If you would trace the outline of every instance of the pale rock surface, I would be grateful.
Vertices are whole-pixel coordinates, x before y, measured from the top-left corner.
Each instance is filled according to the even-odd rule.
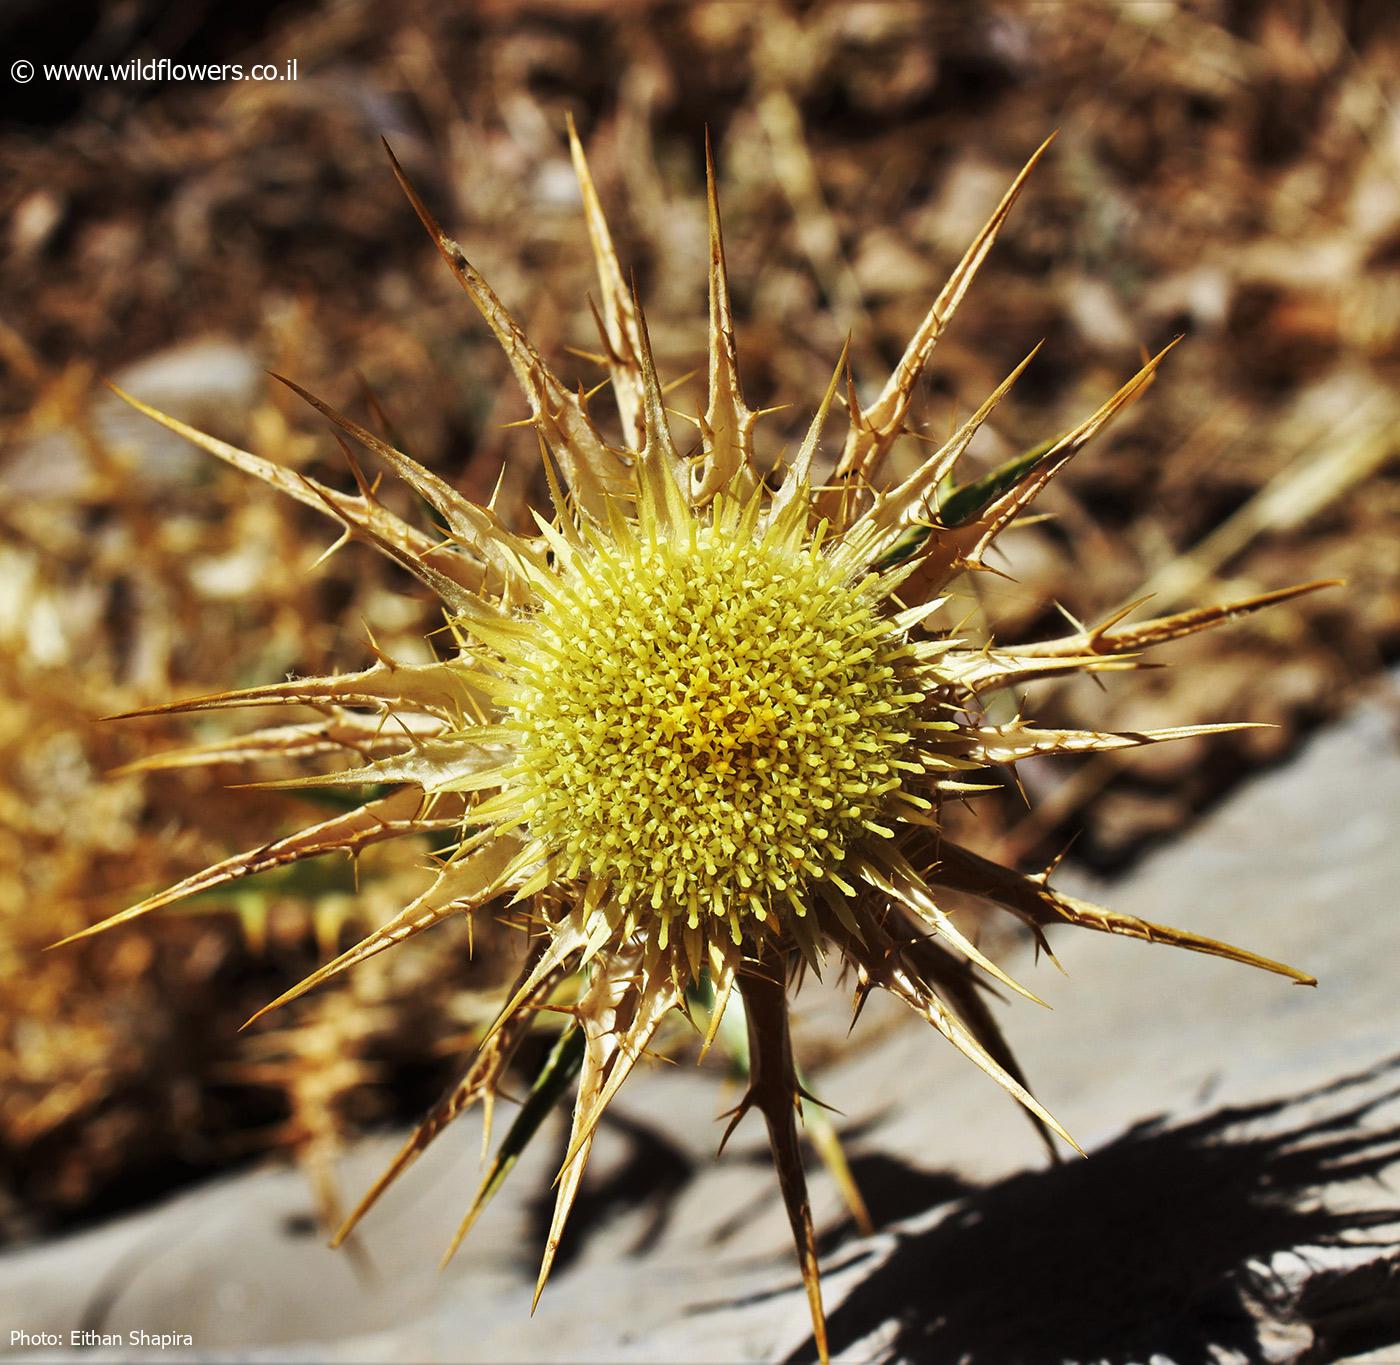
[[[1317,991],[1210,958],[1067,929],[1053,938],[1068,977],[1025,957],[1016,964],[1055,1008],[1048,1014],[1020,1000],[1001,1017],[1037,1093],[1091,1154],[1050,1166],[1016,1106],[927,1029],[896,1022],[891,1006],[874,1007],[858,1028],[875,1040],[813,1076],[821,1098],[841,1109],[849,1152],[882,1230],[866,1242],[853,1237],[826,1176],[812,1172],[833,1348],[843,1360],[1200,1362],[1400,1360],[1400,1149],[1400,754],[1393,686],[1279,770],[1256,778],[1184,838],[1113,888],[1072,887],[1125,910],[1241,943],[1317,973]],[[710,1074],[653,1065],[626,1087],[602,1138],[577,1217],[588,1233],[556,1272],[533,1321],[528,1308],[543,1231],[538,1202],[559,1149],[544,1142],[527,1156],[445,1273],[435,1264],[476,1184],[480,1120],[464,1119],[390,1193],[363,1226],[370,1268],[294,1230],[310,1201],[299,1175],[269,1170],[214,1184],[106,1228],[0,1258],[0,1350],[12,1329],[189,1332],[197,1345],[158,1358],[333,1361],[743,1361],[811,1358],[806,1310],[758,1118],[749,1117],[717,1165],[715,1114],[737,1098]],[[845,1001],[809,986],[799,999],[811,1038],[843,1030]],[[394,1144],[366,1142],[342,1172],[347,1191],[372,1180]],[[138,1352],[95,1350],[83,1358],[133,1358]]]
[[[182,438],[158,427],[110,392],[94,387],[90,403],[84,410],[87,430],[64,427],[16,441],[0,459],[0,493],[13,497],[54,499],[90,496],[101,485],[88,440],[91,436],[109,459],[117,460],[129,480],[141,487],[195,482],[208,476],[208,458]],[[217,428],[245,416],[266,380],[252,353],[231,341],[213,337],[185,342],[137,361],[110,376],[115,384],[161,410],[202,429]]]

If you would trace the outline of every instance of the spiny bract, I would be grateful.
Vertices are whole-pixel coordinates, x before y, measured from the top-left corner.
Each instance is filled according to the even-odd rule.
[[[572,1128],[539,1283],[545,1282],[601,1116],[668,1014],[708,998],[707,1048],[737,986],[749,1031],[749,1087],[735,1119],[755,1105],[765,1117],[809,1297],[817,1349],[826,1351],[812,1223],[798,1151],[799,1084],[787,1026],[787,985],[834,954],[854,975],[858,1005],[876,985],[892,992],[1025,1105],[1042,1130],[1070,1139],[1030,1094],[980,992],[991,978],[1027,995],[964,936],[941,906],[947,888],[1012,912],[1042,941],[1045,926],[1066,923],[1212,953],[1310,982],[1302,973],[1242,950],[1075,900],[940,837],[940,802],[986,789],[987,769],[1040,755],[1118,749],[1232,728],[1206,725],[1124,734],[987,723],[979,696],[1056,673],[1131,668],[1141,651],[1319,584],[1125,627],[1125,610],[1098,627],[1015,649],[957,637],[941,592],[955,575],[982,568],[987,548],[1080,448],[1152,380],[1160,354],[1075,429],[986,478],[949,491],[956,461],[1027,361],[902,484],[875,492],[874,477],[904,425],[917,380],[1044,146],[1015,181],[931,308],[879,397],[863,412],[847,377],[848,434],[831,476],[814,483],[814,455],[844,367],[844,355],[794,458],[771,476],[760,474],[739,379],[712,165],[709,169],[709,397],[693,452],[674,445],[641,311],[624,281],[581,149],[569,130],[602,289],[600,327],[624,436],[616,447],[550,370],[481,276],[394,170],[442,254],[502,345],[529,402],[555,507],[524,536],[362,427],[291,385],[344,432],[384,460],[430,503],[447,531],[441,542],[390,514],[363,478],[350,496],[205,435],[130,398],[135,407],[214,454],[325,511],[423,580],[445,605],[455,652],[433,664],[378,663],[359,674],[295,680],[153,708],[170,712],[275,704],[315,708],[322,717],[151,760],[146,765],[357,753],[360,766],[287,784],[390,785],[400,789],[266,847],[231,858],[85,932],[117,924],[205,888],[294,860],[435,830],[452,840],[431,885],[396,917],[273,1003],[278,1004],[443,919],[504,898],[533,932],[520,977],[465,1076],[437,1105],[348,1222],[347,1229],[450,1120],[479,1099],[489,1111],[513,1051],[566,978],[580,974],[572,1022],[557,1051],[579,1074]],[[463,1230],[499,1182],[489,1174]]]

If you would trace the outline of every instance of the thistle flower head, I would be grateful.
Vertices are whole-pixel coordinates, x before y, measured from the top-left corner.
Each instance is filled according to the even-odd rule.
[[[916,660],[901,630],[882,612],[879,582],[834,548],[829,554],[791,516],[760,529],[736,502],[721,496],[703,518],[687,512],[675,526],[618,527],[618,539],[561,547],[559,579],[517,650],[505,647],[521,690],[506,724],[518,733],[518,769],[509,786],[523,795],[526,827],[549,849],[566,881],[586,878],[628,933],[648,924],[663,948],[682,932],[692,939],[690,957],[700,960],[700,940],[718,930],[740,945],[746,933],[806,913],[814,884],[829,881],[851,893],[838,868],[863,839],[891,833],[876,817],[901,795],[901,754],[913,735],[912,708],[923,699]]]
[[[1130,748],[1234,727],[1205,725],[1124,734],[988,722],[978,700],[986,693],[1054,674],[1133,668],[1144,649],[1321,585],[1316,584],[1129,626],[1122,611],[1095,628],[1019,647],[961,637],[942,591],[956,575],[981,569],[988,546],[1087,442],[1152,380],[1159,354],[1078,426],[983,479],[955,486],[957,461],[1031,357],[901,484],[875,492],[884,456],[903,433],[916,382],[1044,147],[1015,181],[931,308],[877,399],[863,411],[847,383],[848,430],[829,478],[815,482],[815,457],[846,361],[842,356],[801,447],[779,471],[761,474],[739,376],[712,166],[710,170],[709,395],[694,450],[679,451],[671,433],[641,310],[624,280],[577,138],[572,143],[603,299],[599,323],[624,440],[607,440],[582,397],[563,386],[465,255],[398,175],[443,256],[505,350],[531,408],[554,508],[523,535],[367,430],[291,384],[338,428],[387,463],[430,503],[448,532],[442,543],[393,516],[358,472],[355,495],[303,478],[130,400],[164,426],[331,516],[413,573],[444,603],[454,648],[430,665],[381,659],[361,673],[283,682],[155,708],[170,711],[278,704],[316,708],[320,721],[275,727],[145,765],[355,753],[354,767],[280,785],[390,785],[391,794],[210,869],[86,932],[116,924],[213,885],[305,857],[429,831],[450,842],[430,886],[390,921],[274,1002],[275,1006],[449,916],[505,904],[529,930],[531,947],[514,988],[466,1074],[429,1115],[346,1224],[348,1229],[449,1121],[479,1099],[489,1108],[515,1048],[565,978],[578,977],[569,1028],[535,1089],[545,1097],[577,1074],[572,1126],[539,1284],[547,1277],[602,1114],[664,1021],[701,987],[708,995],[707,1047],[736,991],[747,1017],[749,1089],[734,1119],[756,1106],[767,1123],[822,1354],[825,1341],[812,1223],[798,1149],[799,1082],[787,1026],[787,985],[803,968],[848,967],[860,1002],[877,986],[894,994],[1025,1106],[1043,1134],[1070,1138],[1030,1093],[981,993],[993,980],[1035,999],[980,952],[944,905],[950,890],[1012,913],[1045,945],[1045,928],[1062,923],[1191,948],[1309,981],[1301,972],[1240,949],[1089,904],[981,857],[943,835],[941,803],[987,790],[988,772],[1035,756]],[[462,1227],[465,1232],[510,1163],[497,1159]]]

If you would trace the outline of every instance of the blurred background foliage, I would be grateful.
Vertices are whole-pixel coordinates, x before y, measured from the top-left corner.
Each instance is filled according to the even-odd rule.
[[[773,459],[803,431],[848,331],[858,392],[877,391],[930,300],[1010,178],[1050,128],[1062,130],[927,374],[904,460],[970,410],[1041,337],[1048,343],[971,453],[982,470],[1074,424],[1163,342],[1185,333],[1158,383],[1041,501],[1051,517],[1008,538],[1006,574],[966,586],[968,628],[1029,638],[1150,593],[1161,611],[1333,575],[1350,584],[1171,647],[1168,669],[1040,688],[1038,715],[1112,729],[1216,719],[1268,720],[1277,727],[1027,772],[1027,795],[978,805],[976,841],[1025,867],[1063,851],[1102,872],[1122,868],[1259,765],[1281,759],[1396,656],[1400,415],[1400,28],[1389,0],[1191,0],[951,3],[414,2],[18,4],[0,11],[6,52],[36,61],[298,61],[295,83],[44,82],[9,87],[0,148],[0,1239],[91,1218],[272,1146],[294,1151],[313,1173],[322,1220],[335,1216],[329,1160],[349,1132],[418,1110],[472,1043],[481,998],[515,948],[482,920],[469,973],[466,926],[420,939],[245,1036],[235,1028],[269,996],[413,894],[428,845],[261,879],[54,953],[43,947],[205,864],[304,824],[311,798],[226,788],[218,772],[124,769],[149,751],[227,732],[187,721],[97,719],[178,696],[367,663],[366,629],[396,657],[423,658],[436,621],[397,570],[355,546],[312,568],[334,528],[128,413],[98,386],[99,375],[237,444],[331,482],[349,481],[335,441],[264,369],[289,373],[482,499],[505,468],[499,507],[514,522],[539,498],[537,450],[503,360],[394,186],[378,138],[387,136],[421,192],[566,378],[595,384],[591,264],[563,132],[577,118],[623,259],[634,268],[666,379],[702,364],[704,327],[703,135],[714,137],[750,404],[788,404],[760,426],[760,450]],[[704,401],[695,378],[670,395],[683,413]]]

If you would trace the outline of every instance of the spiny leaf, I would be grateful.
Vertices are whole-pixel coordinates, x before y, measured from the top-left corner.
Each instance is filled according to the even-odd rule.
[[[345,1221],[332,1242],[334,1247],[346,1238],[392,1183],[412,1165],[439,1133],[480,1099],[483,1105],[483,1158],[490,1134],[493,1101],[507,1065],[535,1021],[530,1009],[521,1009],[490,1038],[481,1044],[464,1076],[451,1086],[421,1121],[388,1166]],[[526,1003],[533,1004],[546,999],[564,975],[562,968],[535,981]],[[540,943],[522,968],[515,986],[525,983],[540,955]]]
[[[423,814],[424,801],[420,792],[404,790],[264,846],[236,854],[123,911],[60,941],[54,948],[100,933],[183,899],[268,870],[337,850],[354,854],[375,843],[420,830],[442,829],[460,823],[460,813],[434,818]]]
[[[971,518],[945,530],[931,529],[921,547],[921,557],[908,579],[908,591],[915,599],[940,591],[951,575],[960,568],[986,568],[984,555],[995,540],[1069,463],[1113,419],[1146,390],[1162,361],[1179,341],[1179,336],[1153,357],[1090,416],[1056,440],[1040,458],[1026,461],[1025,473]]]
[[[874,1228],[868,1209],[849,1165],[839,1134],[827,1114],[826,1107],[808,1097],[806,1080],[800,1067],[795,1069],[801,1095],[801,1116],[806,1133],[835,1184],[861,1236],[872,1235]],[[722,1049],[733,1071],[746,1080],[750,1072],[746,1019],[742,998],[735,1000],[729,999],[728,990],[721,998],[707,976],[687,993],[687,997],[706,1019],[706,1050],[716,1038],[722,1040]]]
[[[850,341],[848,337],[824,394],[796,456],[784,475],[782,483],[773,496],[771,518],[777,521],[794,498],[800,495],[810,500],[811,467],[837,388],[841,374],[847,367]]]
[[[861,954],[851,945],[850,956],[860,964],[858,971],[902,1001],[933,1026],[957,1049],[1057,1135],[1082,1155],[1083,1151],[1070,1135],[1021,1082],[984,1047],[972,1029],[942,1001],[909,958],[907,946],[893,939],[876,916],[866,913],[862,915],[861,931],[872,950]]]
[[[636,976],[642,966],[641,949],[620,947],[606,957],[598,958],[595,973],[575,1009],[584,1038],[584,1050],[567,1154],[557,1181],[556,1201],[532,1305],[537,1306],[552,1266],[582,1179],[599,1119],[613,1093],[626,1077],[650,1039],[662,1015],[681,999],[668,971],[661,979],[649,979],[650,994],[637,987]]]
[[[614,1054],[605,1080],[580,1120],[580,1135],[573,1139],[562,1164],[566,1167],[577,1157],[585,1135],[590,1139],[607,1108],[643,1054],[664,1017],[681,1002],[682,994],[669,969],[643,969],[633,983],[633,997],[625,1013],[630,1015],[625,1024],[614,1024]],[[581,1008],[580,1014],[587,1032],[589,1025],[588,1013]]]
[[[906,945],[907,958],[929,984],[938,988],[955,1010],[984,1051],[1021,1086],[1029,1092],[1029,1084],[983,996],[984,983],[975,976],[970,965],[957,959],[941,945],[926,937],[914,935]],[[1052,1161],[1060,1160],[1060,1151],[1054,1141],[1052,1131],[1035,1112],[1020,1106],[1041,1138]]]
[[[907,527],[923,527],[934,512],[933,503],[937,490],[950,474],[974,437],[1040,349],[1038,344],[962,425],[952,438],[901,484],[888,493],[877,495],[872,509],[851,529],[858,534],[866,523],[879,530],[885,538],[894,537],[897,544]]]
[[[1270,606],[1294,599],[1328,587],[1343,586],[1343,579],[1325,579],[1303,583],[1223,604],[1188,610],[1119,629],[1113,628],[1141,602],[1132,603],[1116,612],[1106,621],[1090,630],[1054,640],[1018,646],[1016,652],[1025,657],[1045,658],[1083,653],[1114,654],[1139,651],[1212,628]]]
[[[595,259],[603,301],[603,311],[599,319],[612,385],[622,423],[624,438],[637,450],[645,441],[644,402],[639,356],[640,346],[638,321],[604,214],[571,113],[567,117],[571,155],[582,198],[585,218]]]
[[[917,382],[943,332],[979,270],[1032,170],[1055,138],[1053,133],[1032,155],[958,265],[911,340],[901,360],[876,401],[862,414],[853,413],[851,430],[835,475],[839,482],[870,478],[881,459],[902,430]]]
[[[587,514],[597,522],[605,519],[607,497],[624,494],[625,461],[605,443],[576,396],[560,383],[481,274],[470,264],[459,244],[446,235],[411,185],[386,141],[385,145],[394,174],[432,240],[500,344],[531,407],[534,420],[563,467],[572,494]]]
[[[385,749],[402,746],[406,740],[430,738],[441,731],[444,723],[433,718],[405,713],[396,716],[391,727],[382,715],[368,715],[332,707],[331,714],[324,720],[264,729],[146,755],[113,771],[113,775],[223,764],[248,764],[262,761],[296,759],[349,752],[363,756]]]
[[[979,655],[945,655],[940,658],[940,673],[952,683],[973,695],[1060,674],[1135,670],[1145,666],[1137,658],[1087,655],[1068,655],[1061,657],[1024,654],[1019,646],[1014,650],[997,650],[989,647]]]
[[[489,691],[493,681],[462,659],[422,664],[381,663],[359,673],[290,680],[164,703],[123,713],[108,719],[119,719],[271,704],[320,706],[329,702],[349,706],[402,707],[425,711],[453,721],[481,715],[493,705]]]
[[[968,558],[975,560],[1006,526],[1027,507],[1051,480],[1105,427],[1140,395],[1154,379],[1159,365],[1182,338],[1176,337],[1144,365],[1090,416],[1054,442],[1041,458],[1030,463],[1025,474],[979,512],[976,517],[960,525],[965,543],[972,534],[973,543]]]
[[[331,515],[402,562],[419,560],[432,553],[436,543],[427,535],[404,522],[366,492],[354,497],[341,493],[309,477],[221,441],[142,402],[110,382],[108,386],[114,394],[153,421],[244,472],[257,477],[293,499]],[[482,586],[482,567],[461,557],[446,566],[457,578],[453,580],[465,591],[474,592]]]
[[[672,486],[689,496],[689,473],[676,448],[669,425],[663,392],[657,372],[645,316],[637,299],[634,284],[633,305],[638,325],[638,349],[643,399],[642,410],[646,440],[637,460],[644,473],[649,467],[658,467],[668,487]]]
[[[972,728],[949,737],[961,757],[979,764],[1012,764],[1035,756],[1111,751],[1255,728],[1266,728],[1258,723],[1223,723],[1162,728],[1137,732],[1108,732],[1038,729],[1016,722],[1005,726]]]
[[[534,546],[508,530],[491,511],[470,501],[435,474],[334,409],[292,380],[276,374],[272,375],[352,438],[381,458],[438,513],[457,546],[490,565],[512,593],[511,600],[527,603],[533,599],[525,569],[539,559]]]
[[[450,1260],[486,1206],[499,1190],[533,1137],[579,1075],[585,1052],[584,1030],[574,1024],[563,1033],[552,1048],[484,1176],[468,1212],[460,1224],[443,1256],[444,1265]]]
[[[1059,893],[1041,881],[1008,869],[946,840],[938,845],[938,882],[1006,907],[1036,926],[1068,923],[1100,931],[1175,946],[1231,960],[1291,978],[1301,985],[1316,985],[1316,978],[1287,965],[1217,940],[1148,921]]]
[[[708,128],[705,137],[709,245],[708,406],[701,422],[705,458],[696,475],[692,500],[701,506],[723,488],[743,497],[752,484],[753,431],[757,416],[745,405],[740,380],[713,158]]]
[[[797,1121],[801,1092],[790,1042],[786,989],[781,961],[776,954],[766,953],[759,961],[740,973],[738,984],[746,1010],[749,1044],[749,1084],[734,1121],[750,1106],[757,1107],[765,1119],[778,1180],[800,1264],[817,1351],[821,1362],[830,1361],[812,1214],[803,1170]]]
[[[328,979],[398,943],[405,941],[454,913],[479,905],[504,889],[502,875],[519,846],[519,841],[511,836],[498,836],[481,848],[444,865],[431,886],[390,921],[251,1016],[244,1028],[324,982]]]
[[[483,727],[456,732],[447,738],[434,738],[413,742],[410,748],[362,766],[331,773],[249,784],[267,790],[382,784],[414,784],[429,794],[475,790],[502,784],[512,753],[498,742],[501,737],[500,727]]]
[[[1047,1008],[1045,1001],[1015,980],[984,954],[956,928],[949,916],[936,904],[931,887],[894,847],[880,847],[857,865],[857,869],[875,886],[907,909],[925,925],[999,982],[1028,1000]]]

